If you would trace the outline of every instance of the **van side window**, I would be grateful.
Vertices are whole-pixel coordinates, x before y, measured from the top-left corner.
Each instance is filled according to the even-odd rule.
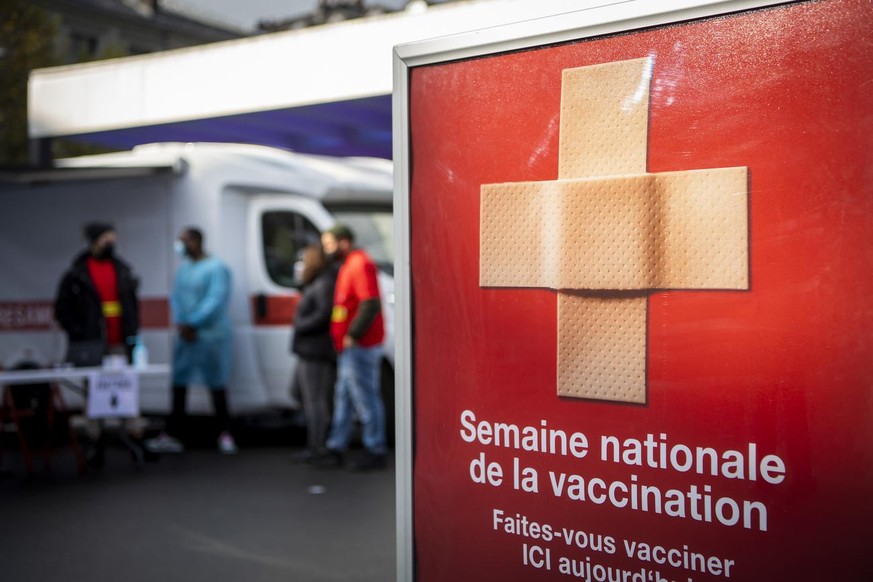
[[[320,239],[319,230],[306,218],[298,213],[290,211],[267,211],[262,216],[261,224],[262,228],[264,260],[270,279],[278,285],[291,288],[295,287],[294,268],[294,263],[298,259],[300,251],[308,244],[318,243]]]

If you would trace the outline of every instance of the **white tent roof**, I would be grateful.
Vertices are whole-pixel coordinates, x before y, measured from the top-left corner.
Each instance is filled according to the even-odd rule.
[[[624,20],[643,27],[641,16],[657,13],[663,22],[666,14],[680,12],[685,16],[709,6],[730,4],[735,10],[758,3],[751,0],[472,0],[405,12],[134,57],[33,71],[29,86],[29,135],[35,139],[68,136],[125,149],[144,143],[164,141],[197,142],[240,142],[276,146],[306,153],[390,158],[392,154],[392,114],[393,52],[399,44],[407,63],[415,61],[416,50],[425,50],[431,59],[434,42],[421,42],[437,38],[447,58],[464,58],[452,49],[457,44],[509,51],[519,36],[535,37],[540,29],[555,29],[555,22],[595,30]]]
[[[149,141],[182,140],[247,141],[323,153],[314,145],[297,147],[293,139],[284,145],[276,127],[301,125],[298,121],[276,118],[258,121],[251,113],[307,108],[307,121],[318,120],[319,111],[310,107],[329,103],[359,102],[371,118],[365,122],[379,127],[363,129],[367,140],[384,140],[390,156],[390,97],[392,86],[392,49],[396,45],[596,7],[626,4],[628,0],[480,0],[435,6],[423,11],[412,11],[153,54],[33,71],[29,87],[29,131],[32,138],[83,135],[128,146]],[[229,118],[237,135],[214,126],[197,125],[201,133],[194,135],[174,134],[172,130],[184,129],[186,121]],[[309,131],[340,138],[351,128],[325,128],[316,123]],[[330,110],[331,115],[351,124],[365,113]],[[258,139],[259,124],[272,132],[271,138]],[[374,154],[365,149],[336,152],[343,154]],[[123,129],[153,127],[151,132],[132,133]],[[176,124],[157,135],[154,127]],[[207,129],[217,135],[203,135]]]

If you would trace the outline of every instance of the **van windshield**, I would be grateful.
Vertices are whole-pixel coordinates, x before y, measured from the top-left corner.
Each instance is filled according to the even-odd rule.
[[[346,224],[355,233],[355,245],[363,249],[369,254],[380,269],[393,276],[394,272],[394,253],[393,220],[392,208],[388,206],[335,204],[328,205],[328,209],[336,218],[338,222]]]

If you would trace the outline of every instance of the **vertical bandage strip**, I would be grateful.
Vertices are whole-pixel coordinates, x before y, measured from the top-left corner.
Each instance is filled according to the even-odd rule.
[[[558,179],[585,178],[645,173],[649,91],[651,72],[650,58],[566,70],[562,73],[561,122]],[[646,296],[601,299],[564,291],[566,285],[558,290],[557,394],[561,396],[639,403],[646,401],[646,348],[647,300]],[[638,273],[646,251],[638,246],[627,253],[601,253],[604,260],[617,265],[612,271],[627,276],[624,267],[631,266]],[[642,237],[651,227],[651,216],[646,215],[647,200],[635,200],[636,204],[629,203],[623,216]],[[582,272],[591,266],[590,260],[577,268]]]
[[[562,74],[562,90],[560,112],[559,157],[558,179],[641,174],[646,172],[648,114],[649,91],[652,66],[649,58],[624,61],[564,70]]]
[[[745,289],[748,285],[747,216],[747,173],[744,167],[647,174],[645,168],[651,59],[640,59],[563,71],[558,181],[482,185],[481,196],[480,233],[480,285],[491,287],[538,287],[558,289],[558,395],[563,396],[638,403],[646,402],[646,347],[647,293],[655,289]]]

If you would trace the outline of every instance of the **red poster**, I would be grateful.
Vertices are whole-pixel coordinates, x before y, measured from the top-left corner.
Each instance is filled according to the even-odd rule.
[[[560,580],[643,582],[873,580],[873,195],[873,5],[867,0],[826,0],[795,3],[615,35],[414,68],[409,75],[411,281],[412,285],[414,441],[412,484],[415,572],[421,582]],[[588,107],[600,65],[640,67],[641,126],[626,136],[604,126],[579,138],[586,153],[607,142],[606,166],[626,150],[633,171],[567,168],[572,148],[561,99],[567,71],[580,71],[578,101]],[[593,233],[604,225],[587,222],[566,227],[566,198],[596,199],[602,186],[618,196],[639,185],[643,194],[628,203],[602,202],[622,217],[612,228],[623,245],[625,231],[654,232],[640,249],[630,242],[617,260],[604,252],[587,258],[592,238],[572,248],[572,232]],[[642,331],[585,359],[578,374],[562,367],[575,353],[626,324],[612,318],[600,327],[583,320],[581,337],[565,331],[585,318],[562,306],[561,293],[587,301],[636,301]],[[736,269],[713,282],[669,270],[688,245],[720,228],[726,236],[698,262],[704,272],[726,253]],[[684,180],[711,179],[711,168],[730,173],[731,187],[699,206],[703,222],[669,198]],[[593,284],[599,257],[628,269],[643,282]],[[632,397],[598,389],[637,365]],[[556,275],[567,257],[581,263],[578,283]],[[562,182],[586,182],[581,194],[551,187]],[[733,221],[713,229],[706,220],[731,213]],[[664,207],[636,209],[654,198],[667,192]],[[699,230],[677,236],[663,221]],[[580,378],[599,365],[606,371],[601,378]]]

